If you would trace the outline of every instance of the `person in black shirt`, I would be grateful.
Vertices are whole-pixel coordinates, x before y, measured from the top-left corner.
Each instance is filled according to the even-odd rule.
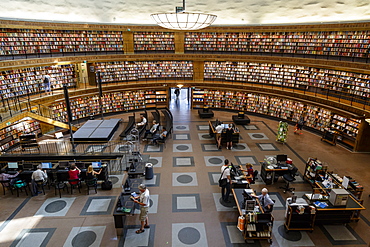
[[[229,124],[228,127],[225,132],[226,144],[226,148],[231,150],[232,148],[232,140],[234,131],[232,124]]]

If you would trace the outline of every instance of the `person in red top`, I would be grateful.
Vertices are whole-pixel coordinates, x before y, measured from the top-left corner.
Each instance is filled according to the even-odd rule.
[[[75,166],[77,165],[72,164],[69,171],[68,172],[69,176],[69,180],[79,179],[79,175],[81,171],[78,167]],[[72,182],[70,183],[72,184],[78,184],[78,181],[74,181]]]
[[[248,183],[253,183],[254,179],[254,174],[253,165],[249,163],[247,163],[246,166],[246,170],[242,169],[244,172],[245,170],[247,174],[246,175],[246,179],[250,182]]]

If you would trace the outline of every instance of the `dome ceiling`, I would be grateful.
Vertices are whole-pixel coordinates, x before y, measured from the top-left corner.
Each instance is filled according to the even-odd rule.
[[[370,0],[206,0],[202,1],[188,0],[186,6],[186,11],[204,12],[216,14],[218,17],[214,25],[238,25],[292,23],[342,22],[370,20]],[[182,6],[182,0],[177,0],[173,1],[163,0],[152,1],[144,0],[139,1],[135,0],[1,0],[1,9],[0,18],[7,19],[20,19],[43,20],[102,23],[113,23],[154,25],[154,21],[150,17],[150,13],[163,12],[173,12],[176,6]]]

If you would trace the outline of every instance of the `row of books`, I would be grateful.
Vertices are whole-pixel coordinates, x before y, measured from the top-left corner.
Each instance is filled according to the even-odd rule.
[[[357,119],[343,117],[325,108],[303,103],[299,101],[286,99],[284,98],[244,92],[202,89],[193,90],[193,106],[202,107],[219,108],[253,112],[271,116],[295,122],[297,122],[302,115],[307,119],[306,126],[322,131],[323,131],[329,128],[335,128],[350,136],[355,137],[357,136],[361,120]]]

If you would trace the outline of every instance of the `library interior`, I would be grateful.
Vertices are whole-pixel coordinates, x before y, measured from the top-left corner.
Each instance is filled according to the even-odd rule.
[[[82,0],[60,3],[55,0],[46,2],[34,0],[21,2],[4,0],[5,6],[0,16],[0,246],[90,246],[203,247],[274,246],[278,247],[315,246],[370,247],[370,174],[367,170],[370,152],[370,3],[358,0],[308,2],[295,0],[254,2],[250,0],[210,1],[206,4],[190,1],[169,14],[177,3],[157,2],[110,1],[93,0],[88,5]],[[211,12],[201,23],[192,23],[189,17],[203,17],[198,11]],[[181,15],[187,15],[186,23],[182,22]]]

